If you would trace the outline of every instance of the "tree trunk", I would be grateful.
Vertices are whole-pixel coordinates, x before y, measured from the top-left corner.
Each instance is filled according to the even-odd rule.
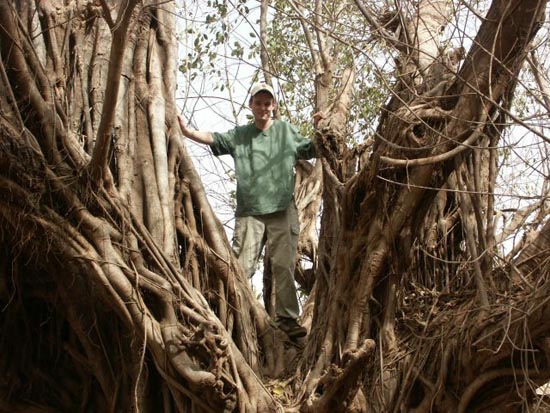
[[[29,411],[34,404],[37,411],[268,411],[277,405],[258,378],[264,363],[274,369],[277,346],[269,345],[276,333],[242,277],[218,221],[210,208],[180,136],[174,102],[176,65],[174,3],[155,5],[142,2],[37,2],[5,2],[0,5],[2,66],[1,133],[1,269],[2,331],[14,331],[2,338],[2,354],[12,353],[12,358],[2,358],[1,411]]]

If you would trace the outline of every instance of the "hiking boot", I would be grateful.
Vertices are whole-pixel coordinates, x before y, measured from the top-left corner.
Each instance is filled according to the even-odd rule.
[[[289,336],[289,338],[298,338],[303,337],[307,334],[307,330],[305,328],[298,324],[296,320],[291,318],[277,318],[277,326]]]

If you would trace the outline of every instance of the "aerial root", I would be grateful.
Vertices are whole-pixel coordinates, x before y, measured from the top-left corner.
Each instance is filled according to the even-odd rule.
[[[373,339],[368,339],[363,342],[362,346],[356,349],[345,352],[342,357],[342,362],[343,368],[332,365],[326,373],[320,380],[317,388],[324,392],[315,402],[309,403],[305,411],[309,413],[329,413],[341,410],[344,404],[353,400],[358,389],[358,380],[361,375],[365,373],[365,366],[370,358],[374,354],[375,344]]]

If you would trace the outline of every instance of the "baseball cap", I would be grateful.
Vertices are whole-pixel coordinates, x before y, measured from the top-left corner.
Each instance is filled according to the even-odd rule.
[[[273,88],[269,85],[266,83],[257,83],[252,86],[252,87],[250,92],[251,96],[255,96],[257,93],[262,92],[266,92],[270,94],[275,98],[275,94]]]

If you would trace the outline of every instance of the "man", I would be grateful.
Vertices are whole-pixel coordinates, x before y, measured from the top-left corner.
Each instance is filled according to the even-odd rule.
[[[294,126],[284,121],[273,119],[272,114],[277,107],[273,88],[264,82],[252,86],[249,104],[255,121],[245,126],[239,126],[225,133],[216,133],[195,130],[187,126],[183,118],[179,116],[179,122],[183,135],[198,143],[210,145],[215,156],[229,154],[234,158],[237,184],[237,202],[233,249],[247,277],[252,277],[260,257],[263,246],[267,243],[274,282],[276,323],[291,338],[303,337],[307,331],[298,324],[299,308],[294,280],[294,271],[299,231],[298,216],[293,196],[294,182],[294,167],[297,159],[310,159],[315,157],[315,147],[311,141],[301,136]],[[316,114],[313,121],[317,121],[321,116]]]

